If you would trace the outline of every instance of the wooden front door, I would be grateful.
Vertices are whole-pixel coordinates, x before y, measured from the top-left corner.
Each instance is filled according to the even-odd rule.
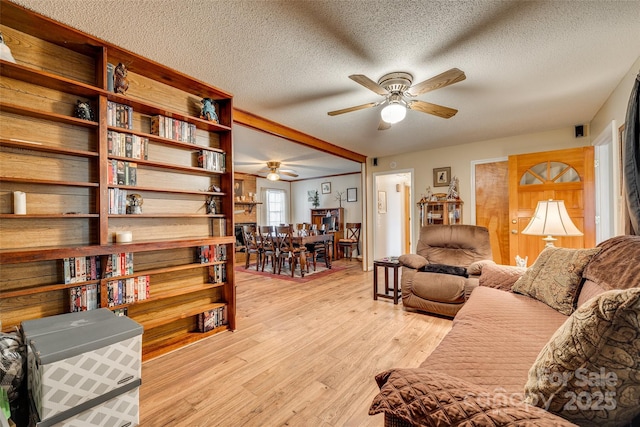
[[[569,237],[559,237],[555,245],[559,247],[572,248],[594,247],[595,243],[595,210],[594,151],[593,147],[582,147],[573,149],[509,156],[509,176],[510,260],[514,263],[515,256],[528,257],[528,265],[532,265],[544,246],[543,236],[522,235],[522,230],[527,226],[535,210],[538,201],[551,199],[563,200],[570,216],[574,223],[584,234],[583,236]]]
[[[475,189],[476,199],[475,203],[476,215],[476,225],[487,227],[489,231],[493,260],[499,264],[515,264],[510,262],[509,239],[509,211],[508,188],[508,162],[506,161],[479,164],[475,164]]]

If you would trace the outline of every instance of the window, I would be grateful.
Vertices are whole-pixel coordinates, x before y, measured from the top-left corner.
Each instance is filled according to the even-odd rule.
[[[265,189],[266,211],[266,225],[277,226],[286,222],[286,204],[285,191],[278,189]]]
[[[542,184],[546,182],[560,183],[575,182],[580,182],[580,177],[574,168],[564,163],[548,161],[549,162],[540,163],[528,169],[521,178],[520,185],[531,185]]]

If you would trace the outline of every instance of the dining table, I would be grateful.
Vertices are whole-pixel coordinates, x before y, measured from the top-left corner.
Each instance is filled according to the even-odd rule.
[[[332,233],[320,234],[316,234],[298,235],[294,233],[291,238],[294,245],[304,246],[310,244],[323,243],[325,248],[325,262],[328,269],[332,269],[331,261],[333,254],[333,242],[334,236]],[[304,265],[301,267],[305,267],[307,265]],[[306,264],[306,260],[303,261]]]

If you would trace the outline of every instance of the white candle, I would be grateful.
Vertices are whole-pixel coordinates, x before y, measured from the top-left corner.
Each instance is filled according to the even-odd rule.
[[[26,193],[21,191],[14,191],[13,194],[14,210],[14,214],[21,215],[25,215],[26,213]]]
[[[121,243],[127,243],[132,242],[132,232],[130,231],[123,231],[121,232],[117,232],[116,235],[116,242]]]

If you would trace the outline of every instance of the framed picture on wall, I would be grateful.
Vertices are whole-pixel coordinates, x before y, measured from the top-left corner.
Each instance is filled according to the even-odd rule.
[[[451,167],[445,167],[441,168],[433,168],[433,178],[434,186],[436,187],[449,186],[451,182]]]
[[[242,197],[244,193],[244,181],[242,180],[235,180],[234,185],[234,195],[236,199],[236,200],[240,200]]]
[[[331,182],[325,182],[321,184],[322,195],[323,194],[327,194],[331,193]]]
[[[347,202],[356,202],[357,200],[357,188],[347,188]]]
[[[378,209],[377,209],[379,214],[386,214],[387,212],[387,204],[386,191],[378,191],[378,204],[377,202]]]

